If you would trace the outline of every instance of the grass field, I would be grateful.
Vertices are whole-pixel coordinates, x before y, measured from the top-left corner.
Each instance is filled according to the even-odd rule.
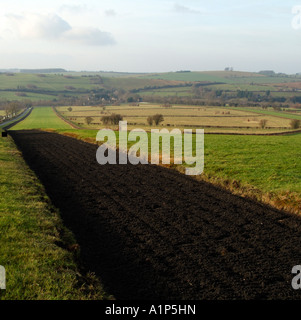
[[[63,116],[77,124],[87,128],[84,117],[91,116],[93,120],[89,128],[100,128],[102,125],[101,117],[107,115],[114,113],[121,114],[126,121],[130,124],[130,127],[139,126],[147,130],[151,129],[147,122],[148,116],[152,116],[158,113],[164,115],[164,120],[160,126],[178,127],[182,129],[186,127],[188,128],[192,126],[201,127],[212,127],[210,132],[221,132],[221,127],[231,132],[252,133],[263,133],[285,131],[290,130],[290,120],[295,116],[280,117],[276,114],[266,114],[254,113],[253,110],[239,108],[233,109],[218,107],[207,107],[185,106],[177,105],[170,108],[164,108],[159,105],[151,104],[141,104],[137,107],[128,105],[116,106],[108,106],[104,111],[102,107],[73,107],[71,113],[67,107],[59,107],[58,110]],[[260,121],[264,119],[267,120],[267,127],[271,129],[260,129]]]
[[[75,76],[59,74],[48,74],[46,75],[17,73],[8,75],[0,72],[0,100],[20,100],[29,99],[33,101],[46,100],[52,100],[58,97],[59,94],[64,94],[70,96],[74,95],[74,91],[78,94],[94,89],[96,84],[93,84],[90,77],[86,77],[79,75]],[[21,91],[24,96],[17,96]],[[67,88],[74,88],[71,90]]]
[[[17,100],[30,99],[34,101],[37,100],[52,100],[56,98],[61,94],[69,96],[86,94],[92,90],[97,89],[110,88],[126,90],[141,89],[148,86],[155,86],[178,85],[184,82],[155,79],[144,79],[136,76],[134,77],[124,78],[124,76],[115,76],[109,73],[104,74],[106,77],[100,79],[98,74],[86,75],[81,73],[53,74],[46,74],[42,75],[36,74],[29,74],[17,73],[8,75],[4,73],[0,74],[0,99]],[[17,96],[18,92],[22,92],[25,96]]]
[[[74,77],[68,77],[63,75],[49,74],[41,76],[37,74],[29,74],[17,73],[9,76],[5,74],[0,74],[0,87],[2,90],[7,89],[15,89],[17,92],[18,88],[28,88],[28,86],[36,86],[36,89],[41,89],[53,91],[64,90],[65,86],[72,86],[76,88],[82,88],[86,89],[91,88],[90,78],[78,76]]]
[[[26,93],[25,96],[18,96],[18,92],[17,91],[13,92],[9,91],[10,92],[6,91],[7,92],[1,92],[0,94],[0,98],[4,100],[12,101],[17,100],[29,100],[33,101],[48,100],[46,101],[52,100],[56,98],[56,95],[52,95],[35,93]]]
[[[173,86],[182,85],[180,84],[184,85],[186,84],[182,81],[165,79],[150,79],[139,77],[140,78],[135,77],[131,78],[103,78],[104,86],[118,89],[129,90],[138,89],[142,89],[146,87],[151,87],[155,86],[160,87],[168,85],[175,85]]]
[[[233,108],[233,110],[237,110],[254,112],[255,113],[260,114],[277,117],[285,118],[290,119],[294,119],[301,120],[301,116],[300,114],[296,114],[283,111],[278,111],[266,110],[250,108]]]
[[[198,81],[202,81],[221,82],[231,84],[254,84],[277,83],[282,83],[300,81],[300,76],[298,79],[292,78],[288,78],[270,77],[262,75],[256,73],[242,72],[220,71],[210,71],[206,72],[172,72],[168,73],[158,74],[142,75],[143,78],[153,79],[172,80],[193,82]]]
[[[164,89],[150,90],[140,91],[139,94],[145,97],[150,96],[156,96],[167,97],[172,96],[185,97],[189,97],[193,96],[192,90],[191,87],[182,87],[178,88],[174,88],[170,89],[171,88]]]
[[[0,300],[28,300],[103,299],[105,295],[100,285],[92,275],[81,276],[76,263],[77,252],[72,249],[76,244],[72,234],[64,227],[58,211],[51,205],[44,188],[33,173],[25,163],[11,138],[0,138],[0,190],[1,194],[0,201],[0,264],[6,268],[6,275],[7,283],[5,292],[0,290]]]
[[[51,107],[37,107],[35,108],[34,108],[30,116],[12,128],[15,130],[38,129],[66,129],[71,127],[65,122],[56,116],[56,115]]]

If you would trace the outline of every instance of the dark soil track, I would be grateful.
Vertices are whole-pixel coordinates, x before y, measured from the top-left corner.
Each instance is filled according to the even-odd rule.
[[[295,299],[301,299],[301,292],[293,290],[291,286],[292,274],[292,267],[301,263],[301,222],[299,218],[243,198],[238,197],[204,182],[199,182],[171,170],[156,166],[109,165],[101,166],[96,162],[96,146],[71,138],[52,133],[33,131],[10,131],[11,135],[23,153],[26,160],[42,181],[52,201],[61,211],[65,225],[73,231],[81,248],[81,256],[86,268],[99,276],[108,291],[118,299]]]

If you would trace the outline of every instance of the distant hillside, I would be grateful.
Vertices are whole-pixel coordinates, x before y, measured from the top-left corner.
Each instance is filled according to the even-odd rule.
[[[18,69],[0,69],[0,73],[18,73],[21,71]]]
[[[0,69],[0,73],[19,73],[34,74],[38,74],[49,73],[47,74],[56,73],[64,73],[68,72],[64,69],[60,68],[55,68],[37,69],[19,69],[16,68],[12,69]]]
[[[52,68],[48,69],[20,69],[20,73],[28,73],[32,74],[53,73],[59,73],[68,72],[64,69],[60,68]]]
[[[200,82],[207,81],[215,83],[236,84],[257,84],[268,83],[287,82],[296,81],[296,75],[291,76],[283,74],[274,74],[273,76],[269,76],[264,74],[248,72],[232,71],[211,71],[197,72],[191,71],[193,72],[179,72],[159,73],[149,74],[141,76],[141,78],[154,79],[158,79],[172,81]]]

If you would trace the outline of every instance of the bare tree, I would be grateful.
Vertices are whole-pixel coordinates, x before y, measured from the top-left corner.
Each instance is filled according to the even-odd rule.
[[[266,119],[262,119],[261,121],[260,119],[260,126],[262,129],[266,128],[267,122],[267,120]]]
[[[150,115],[147,119],[147,123],[151,126],[153,125],[153,117],[151,116]]]
[[[165,120],[164,119],[164,118],[162,114],[156,114],[152,117],[155,124],[158,125]]]
[[[119,122],[123,120],[123,117],[119,114],[112,114],[110,117],[111,121],[111,125],[112,124],[116,125],[119,124]]]
[[[6,105],[5,108],[5,113],[6,117],[9,117],[10,115],[10,109],[9,105]]]
[[[103,116],[101,119],[102,123],[105,125],[107,125],[109,123],[110,119],[110,117],[108,116]]]

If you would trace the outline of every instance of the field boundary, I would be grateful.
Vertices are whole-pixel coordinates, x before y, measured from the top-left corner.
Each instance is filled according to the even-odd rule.
[[[75,129],[80,129],[78,130],[84,129],[76,125],[72,122],[68,120],[59,113],[55,107],[52,107],[53,110],[56,115],[62,120]]]
[[[297,134],[301,133],[301,130],[296,130],[294,131],[290,131],[275,133],[265,133],[267,134],[261,133],[256,134],[254,133],[225,133],[205,132],[205,134],[212,135],[232,135],[249,136],[280,136],[293,134]]]
[[[265,116],[263,115],[270,116],[268,115],[275,117],[287,120],[287,119],[292,120],[297,119],[297,120],[301,118],[301,116],[299,117],[298,117],[300,115],[295,115],[287,112],[283,113],[283,115],[287,115],[287,117],[280,115],[281,114],[277,114],[276,115],[277,111],[266,111],[265,113],[265,110],[257,110],[257,111],[253,109],[249,110],[251,109],[244,110],[243,108],[230,108],[231,110],[235,111],[247,111],[251,113],[253,113],[259,116]],[[289,116],[297,116],[297,117],[291,117]],[[270,112],[272,113],[269,113]]]
[[[291,194],[285,194],[282,192],[265,192],[260,189],[249,184],[240,182],[239,180],[231,179],[224,179],[220,177],[204,174],[201,176],[191,177],[198,181],[204,181],[209,183],[217,187],[230,192],[235,195],[243,197],[250,200],[256,201],[263,204],[268,205],[274,208],[288,212],[292,214],[301,215],[301,197],[297,193]],[[168,165],[161,165],[168,168],[179,172],[185,174],[184,172],[185,168],[180,166]]]

